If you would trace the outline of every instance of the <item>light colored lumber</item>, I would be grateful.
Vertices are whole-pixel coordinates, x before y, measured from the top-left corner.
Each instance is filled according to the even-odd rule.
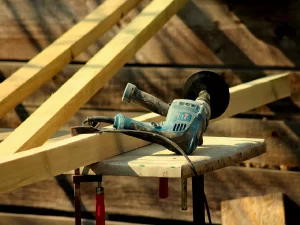
[[[245,112],[247,111],[283,98],[291,95],[291,85],[290,76],[288,72],[283,74],[269,76],[262,78],[230,88],[230,102],[228,107],[224,114],[223,114],[215,120],[219,120],[236,114],[236,111]]]
[[[143,140],[121,134],[107,133],[101,134],[85,134],[50,143],[42,146],[10,155],[0,157],[0,193],[10,191],[20,187],[40,181],[72,170],[76,168],[86,166],[129,151],[148,145],[150,143]],[[152,122],[144,118],[143,122]]]
[[[142,140],[135,138],[126,136],[121,134],[104,133],[102,134],[86,134],[80,135],[39,147],[7,156],[2,156],[0,163],[0,192],[8,191],[20,187],[61,174],[65,172],[109,158],[127,151],[132,150],[147,145],[148,143]]]
[[[185,178],[194,176],[194,174],[186,159],[181,155],[177,155],[159,144],[152,144],[142,148],[132,151],[104,160],[90,166],[92,170],[95,174],[104,175],[127,176],[152,177]],[[189,157],[194,165],[198,175],[226,167],[231,166],[262,154],[265,152],[265,144],[263,139],[238,138],[220,137],[204,137],[204,144],[196,149]]]
[[[44,144],[44,145],[55,142],[66,139],[72,137],[71,134],[65,134],[60,136],[59,136],[48,139]]]
[[[277,225],[286,225],[285,215],[284,198],[283,193],[273,193],[268,195],[260,196],[246,197],[238,199],[230,200],[221,202],[221,211],[222,225],[241,225],[239,224],[247,225],[251,225],[255,224],[260,225],[270,225],[268,224]]]
[[[103,34],[115,25],[121,17],[137,5],[141,0],[115,0],[113,1],[106,1],[97,8],[84,19],[70,29],[21,68],[0,84],[0,118],[2,118],[8,111],[12,109],[24,99],[46,82],[73,59],[82,51],[99,38]]]
[[[154,0],[126,27],[90,60],[70,79],[41,106],[25,121],[8,137],[0,144],[1,155],[7,155],[41,145],[57,130],[87,101],[135,54],[141,46],[149,40],[165,23],[171,17],[181,8],[183,7],[187,0]]]

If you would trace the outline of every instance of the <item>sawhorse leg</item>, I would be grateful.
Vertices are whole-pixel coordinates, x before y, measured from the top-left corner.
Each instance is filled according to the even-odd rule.
[[[193,224],[201,225],[205,225],[205,217],[204,198],[204,175],[198,175],[200,176],[196,176],[192,177],[192,185],[193,205]]]
[[[102,186],[101,187],[102,177],[101,175],[80,175],[80,171],[79,169],[75,169],[73,177],[74,189],[75,199],[74,197],[75,205],[75,225],[81,225],[81,204],[80,187],[80,183],[83,182],[97,182],[98,184],[97,188],[96,189],[95,201],[96,209],[95,208],[96,214],[95,218],[96,220],[96,225],[105,225],[105,216],[104,195],[104,190]]]
[[[74,185],[74,197],[75,213],[75,225],[81,225],[81,204],[80,187],[80,182],[74,182],[74,180],[73,179]],[[79,176],[80,174],[80,170],[75,168],[74,175]]]

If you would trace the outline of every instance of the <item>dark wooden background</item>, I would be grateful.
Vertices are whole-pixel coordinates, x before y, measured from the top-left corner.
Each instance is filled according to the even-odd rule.
[[[300,166],[299,124],[300,88],[300,2],[288,0],[284,1],[230,0],[192,0],[160,30],[114,77],[63,126],[61,130],[68,130],[70,126],[79,125],[87,116],[98,115],[114,115],[121,111],[128,116],[136,116],[145,112],[141,107],[120,102],[127,81],[133,83],[143,90],[169,102],[181,96],[182,85],[187,77],[195,71],[207,69],[215,71],[224,77],[230,87],[266,76],[290,71],[292,79],[292,96],[215,123],[211,124],[206,134],[217,136],[253,137],[266,138],[268,147],[266,154],[236,166],[210,173],[205,176],[206,184],[205,188],[215,224],[220,224],[220,201],[247,196],[256,196],[276,192],[283,192],[300,206],[299,170]],[[4,80],[91,11],[103,1],[97,0],[1,0],[0,5],[0,80]],[[108,219],[161,224],[163,220],[174,221],[191,221],[191,193],[189,193],[189,208],[186,212],[180,210],[180,180],[170,180],[170,196],[166,201],[158,198],[158,180],[154,178],[143,179],[124,177],[117,179],[113,177],[106,177],[104,181]],[[52,179],[22,188],[14,192],[0,195],[0,212],[18,212],[38,214],[73,216],[73,188],[68,175],[62,175]],[[140,11],[148,1],[143,1],[140,5],[94,44],[81,54],[52,79],[0,120],[0,128],[15,128],[23,121],[83,65],[89,59]],[[83,198],[84,202],[83,209],[85,218],[93,218],[94,206],[93,198],[94,186],[89,185],[84,188]]]

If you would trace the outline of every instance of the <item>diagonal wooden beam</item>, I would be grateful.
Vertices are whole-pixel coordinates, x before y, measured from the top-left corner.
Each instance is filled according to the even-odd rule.
[[[154,0],[126,27],[119,33],[93,57],[85,65],[42,105],[7,138],[0,144],[1,155],[5,155],[12,154],[16,152],[39,146],[42,144],[57,130],[85,103],[134,55],[142,45],[146,43],[178,10],[184,6],[187,0]]]
[[[226,111],[219,117],[214,120],[219,120],[234,115],[237,111],[241,112],[245,112],[247,111],[283,98],[291,96],[291,85],[290,76],[288,72],[283,74],[269,76],[262,78],[230,88],[230,102]]]
[[[131,150],[147,145],[147,142],[131,137],[127,137],[121,134],[117,135],[109,133],[104,133],[102,134],[85,134],[65,139],[65,140],[52,143],[36,148],[6,156],[1,157],[0,166],[0,192],[3,192],[15,189],[19,187],[55,176],[79,167],[112,157],[126,151]]]
[[[93,11],[84,19],[70,29],[21,68],[0,84],[0,119],[10,110],[16,106],[52,77],[80,53],[115,25],[123,15],[128,12],[138,4],[140,0],[116,0],[112,1],[106,1]]]
[[[4,192],[33,183],[70,171],[76,168],[85,166],[117,155],[126,152],[130,151],[149,144],[149,143],[139,139],[119,134],[104,133],[102,134],[88,134],[80,135],[62,140],[29,150],[6,156],[1,156],[0,161],[0,192]],[[237,96],[244,96],[243,101],[249,102],[247,108],[251,109],[268,103],[258,99],[255,102],[251,101],[252,95],[245,95],[245,91],[257,90],[256,86],[264,83],[258,91],[262,94],[264,90],[268,90],[267,86],[273,86],[277,95],[271,94],[271,98],[260,98],[269,101],[275,101],[281,97],[286,97],[290,95],[290,89],[289,76],[287,75],[281,75],[269,77],[267,82],[263,82],[268,78],[264,78],[230,88],[231,98],[231,103],[233,109],[230,116],[242,112],[238,106],[241,102],[237,100]],[[160,121],[164,118],[150,112],[149,114],[134,118],[140,121],[148,122],[155,121]],[[280,92],[285,89],[284,85],[288,87],[284,94]],[[274,82],[281,85],[274,85]]]

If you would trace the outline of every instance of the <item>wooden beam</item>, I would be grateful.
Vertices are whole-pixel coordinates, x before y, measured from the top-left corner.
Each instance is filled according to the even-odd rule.
[[[32,183],[75,169],[75,168],[87,165],[109,158],[127,151],[132,150],[147,145],[148,143],[142,140],[120,134],[116,135],[111,133],[105,133],[101,134],[88,134],[80,135],[60,141],[55,142],[47,145],[10,155],[1,157],[0,168],[0,192],[8,191]]]
[[[252,109],[291,95],[291,85],[290,76],[288,72],[283,74],[275,75],[262,78],[230,88],[230,102],[228,107],[226,111],[219,117],[214,120],[219,120],[223,118],[229,117],[235,114],[237,110],[241,112],[245,112]]]
[[[116,0],[114,1],[106,1],[97,8],[84,19],[74,26],[36,56],[25,65],[0,84],[0,118],[2,118],[8,111],[12,109],[24,99],[46,82],[80,53],[107,31],[115,25],[119,19],[137,5],[141,0],[132,0],[128,1],[124,0]]]
[[[137,52],[139,48],[151,38],[179,9],[183,7],[187,0],[155,0],[150,3],[137,17],[114,38],[106,45],[83,67],[56,92],[24,122],[8,137],[0,144],[1,152],[2,155],[8,155],[20,151],[39,146],[42,144],[57,130],[86,102]]]
[[[120,135],[105,133],[103,134],[89,134],[81,135],[53,143],[48,145],[11,155],[2,156],[0,163],[0,192],[3,192],[7,191],[57,175],[70,171],[76,168],[88,165],[117,155],[121,153],[125,152],[147,145],[147,142],[131,137],[119,134]],[[154,113],[150,113],[145,115],[134,118],[140,121],[148,122],[155,121],[161,121],[163,118]],[[230,94],[241,95],[244,93],[242,88],[236,88],[234,92],[232,90]],[[283,76],[274,76],[273,79],[286,79],[288,75]],[[240,112],[238,107],[233,107],[236,111],[231,113],[236,114]],[[248,87],[250,82],[238,86]],[[240,103],[233,100],[232,105],[238,104]],[[257,99],[263,105],[267,103]],[[32,165],[29,167],[25,167],[22,165]],[[254,83],[252,87],[256,87]],[[10,174],[6,172],[10,170]]]

